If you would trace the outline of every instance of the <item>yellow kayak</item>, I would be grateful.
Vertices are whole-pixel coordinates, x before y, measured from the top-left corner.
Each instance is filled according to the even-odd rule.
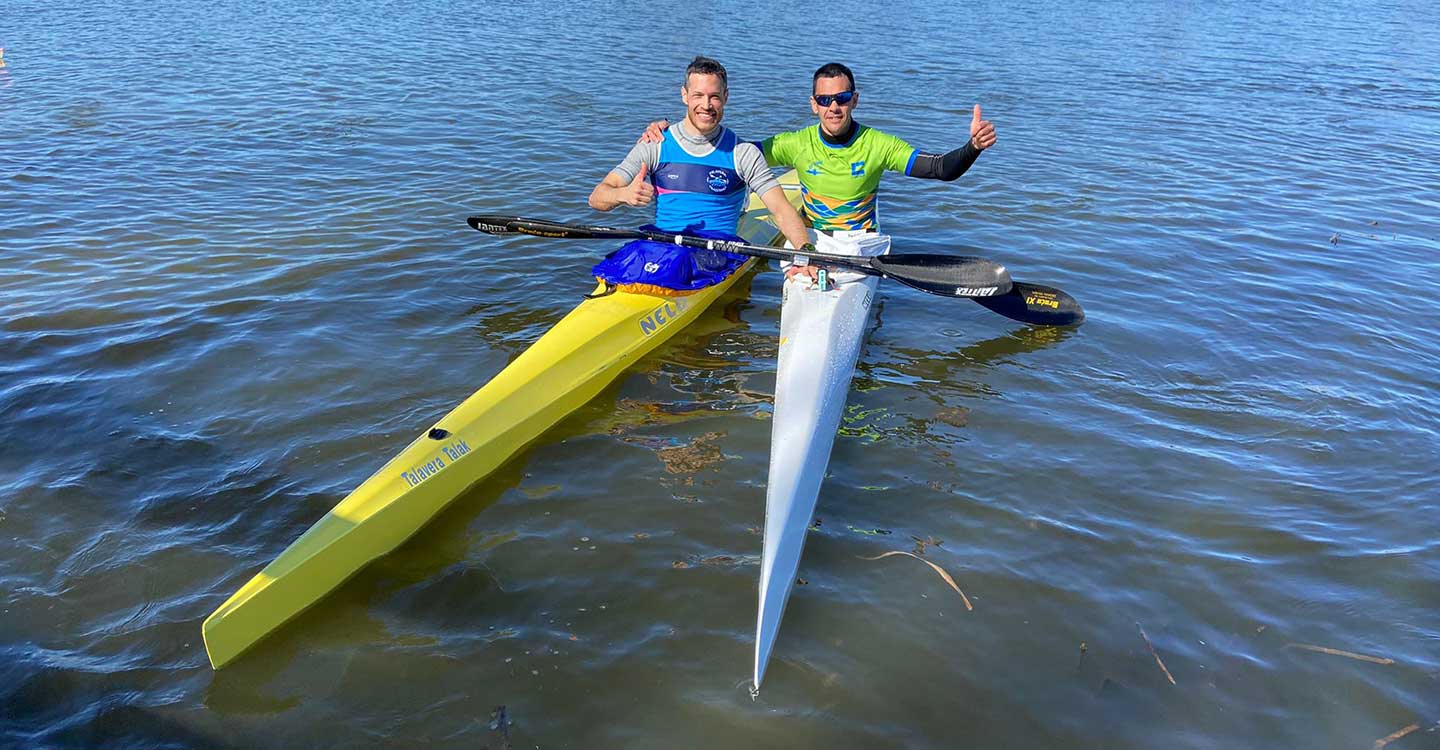
[[[203,636],[212,667],[220,668],[323,597],[370,562],[394,550],[450,503],[567,415],[596,396],[632,364],[690,323],[752,267],[753,259],[721,283],[684,297],[664,297],[618,292],[582,302],[494,378],[430,428],[339,503],[204,621]],[[737,231],[750,244],[771,245],[783,240],[763,204],[753,195]],[[799,200],[794,172],[781,179],[793,204]]]

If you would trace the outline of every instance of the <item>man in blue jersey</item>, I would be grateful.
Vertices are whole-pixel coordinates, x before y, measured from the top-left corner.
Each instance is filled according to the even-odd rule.
[[[622,206],[645,207],[655,203],[655,227],[662,231],[725,239],[741,239],[735,234],[748,190],[759,195],[786,239],[799,248],[810,241],[803,221],[788,200],[757,144],[740,142],[734,133],[720,124],[728,97],[728,78],[725,68],[714,60],[699,55],[688,65],[681,93],[686,109],[686,119],[667,130],[657,142],[636,143],[627,156],[591,191],[589,206],[603,212]],[[743,257],[642,240],[627,244],[594,268],[599,278],[633,290],[656,293],[693,291],[721,281],[745,261]]]

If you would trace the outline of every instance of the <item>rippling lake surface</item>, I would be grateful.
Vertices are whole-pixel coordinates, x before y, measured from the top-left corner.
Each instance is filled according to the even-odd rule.
[[[1296,8],[1247,3],[844,4],[842,10],[774,3],[59,3],[5,0],[0,15],[0,746],[21,748],[498,747],[1215,748],[1440,747],[1439,407],[1440,197],[1440,12],[1432,2],[1338,3]],[[897,250],[977,252],[1007,264],[1016,279],[1060,286],[1085,304],[1089,321],[1076,330],[1026,328],[972,305],[884,284],[765,690],[748,695],[779,312],[780,274],[766,269],[456,503],[410,541],[219,673],[206,662],[201,620],[357,484],[478,387],[577,303],[605,243],[487,238],[463,221],[478,211],[639,225],[641,213],[593,214],[584,199],[651,118],[678,118],[680,72],[694,53],[717,55],[732,73],[725,123],[751,139],[807,125],[810,72],[832,58],[851,64],[864,97],[856,117],[933,152],[960,146],[975,102],[996,125],[1000,142],[955,184],[888,176],[881,202]],[[973,612],[929,567],[892,551],[917,552],[949,573],[974,602]]]

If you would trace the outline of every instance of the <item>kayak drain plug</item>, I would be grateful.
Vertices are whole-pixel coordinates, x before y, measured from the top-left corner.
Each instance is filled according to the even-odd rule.
[[[437,427],[431,429],[428,434],[428,437],[433,440],[443,440],[449,437],[450,433],[446,430]]]

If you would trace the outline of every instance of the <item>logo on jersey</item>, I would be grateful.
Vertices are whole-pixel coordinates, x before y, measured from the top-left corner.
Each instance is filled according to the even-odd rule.
[[[859,161],[857,162],[852,162],[850,166],[852,176],[864,176],[865,172],[865,161]]]
[[[724,170],[710,170],[707,176],[707,184],[712,191],[718,193],[724,192],[730,186],[730,178]]]
[[[813,176],[819,176],[821,173],[820,169],[822,165],[822,161],[814,161],[805,172]]]

